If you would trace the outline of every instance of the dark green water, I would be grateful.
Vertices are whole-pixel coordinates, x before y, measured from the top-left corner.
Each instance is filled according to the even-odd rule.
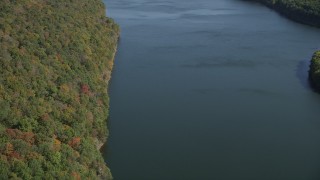
[[[308,86],[307,75],[309,60],[313,52],[320,47],[320,29],[310,27],[295,23],[280,16],[262,5],[234,0],[106,0],[108,16],[115,18],[122,28],[121,37],[109,91],[111,100],[110,118],[109,122],[110,136],[105,153],[107,163],[110,167],[115,180],[229,180],[320,180],[320,96],[314,93]]]

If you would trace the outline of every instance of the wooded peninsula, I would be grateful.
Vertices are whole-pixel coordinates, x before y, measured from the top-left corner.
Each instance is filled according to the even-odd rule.
[[[19,1],[3,0],[0,4],[0,108],[0,179],[112,179],[111,174],[99,150],[102,144],[106,141],[108,133],[106,126],[109,102],[107,87],[110,76],[119,33],[119,26],[111,19],[106,17],[105,6],[101,0],[23,0]]]

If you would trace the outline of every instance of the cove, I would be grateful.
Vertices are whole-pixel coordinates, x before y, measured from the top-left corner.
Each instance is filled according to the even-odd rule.
[[[115,180],[158,179],[187,180],[201,179],[236,180],[285,180],[320,180],[320,96],[311,90],[307,81],[307,74],[309,61],[313,52],[320,47],[320,30],[293,22],[279,15],[275,12],[259,4],[234,0],[119,0],[115,1],[107,0],[107,15],[114,18],[121,28],[121,36],[109,89],[110,96],[109,139],[104,154]]]

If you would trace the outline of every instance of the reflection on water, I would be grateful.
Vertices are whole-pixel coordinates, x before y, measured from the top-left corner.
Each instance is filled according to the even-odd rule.
[[[306,88],[311,88],[308,78],[308,74],[310,62],[310,60],[306,61],[308,60],[303,60],[299,62],[298,63],[296,69],[296,75],[298,79],[299,79],[301,84]],[[311,60],[311,57],[310,58]]]

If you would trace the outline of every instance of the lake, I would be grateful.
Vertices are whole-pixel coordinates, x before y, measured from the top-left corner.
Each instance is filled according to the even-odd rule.
[[[107,15],[114,18],[121,27],[121,35],[109,89],[110,99],[110,109],[109,126],[110,134],[107,146],[104,150],[105,159],[113,174],[115,180],[214,180],[320,180],[320,96],[310,89],[307,78],[308,66],[313,52],[320,47],[320,29],[298,24],[283,17],[260,4],[233,0],[106,0]]]

